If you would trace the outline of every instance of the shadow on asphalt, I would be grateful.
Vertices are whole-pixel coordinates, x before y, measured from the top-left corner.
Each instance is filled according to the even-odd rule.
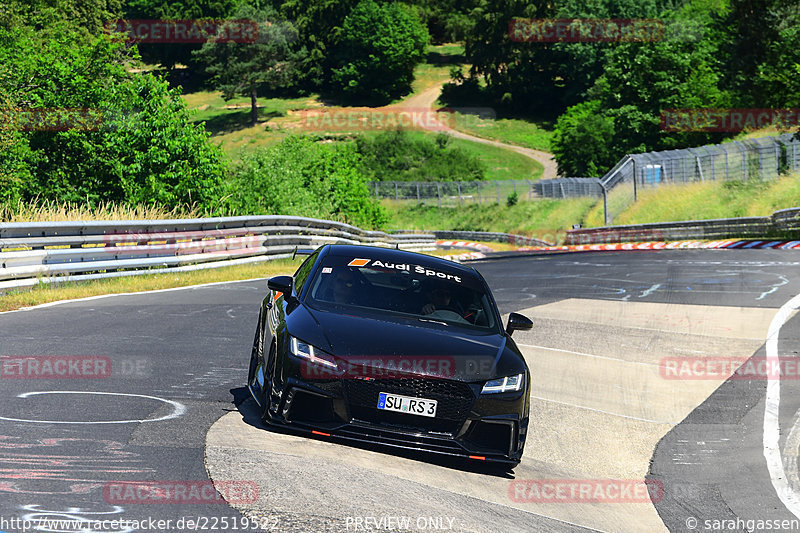
[[[399,449],[378,444],[370,444],[347,441],[333,437],[327,438],[320,438],[287,428],[274,426],[267,426],[261,420],[258,406],[250,396],[248,390],[244,387],[229,390],[233,396],[233,401],[246,424],[264,431],[278,434],[294,436],[327,442],[334,442],[338,445],[380,453],[387,456],[394,456],[451,469],[510,479],[516,479],[513,470],[506,465],[490,463],[480,463],[457,458],[410,450]]]

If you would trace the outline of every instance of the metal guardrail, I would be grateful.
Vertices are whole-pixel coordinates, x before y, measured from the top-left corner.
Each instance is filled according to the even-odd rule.
[[[46,283],[87,280],[114,277],[196,270],[272,260],[291,256],[297,246],[314,247],[329,243],[364,244],[392,246],[412,250],[429,250],[434,248],[437,239],[474,240],[504,242],[524,246],[549,244],[540,240],[518,235],[489,232],[428,232],[400,231],[391,233],[364,230],[348,224],[311,218],[279,216],[258,216],[195,219],[116,221],[0,223],[0,291]]]
[[[791,208],[775,212],[771,216],[672,222],[600,227],[588,229],[568,230],[564,243],[569,245],[672,240],[710,240],[730,238],[768,238],[783,239],[800,238],[800,208]]]
[[[396,246],[407,249],[432,249],[436,237],[431,234],[389,234],[379,231],[368,231],[347,224],[311,218],[278,216],[258,216],[194,219],[118,221],[0,223],[0,290],[52,282],[71,281],[221,267],[250,262],[256,262],[291,256],[296,246],[317,246],[328,243],[366,244]]]
[[[430,232],[439,240],[477,241],[507,243],[518,246],[552,246],[553,244],[540,239],[514,234],[496,232],[474,231],[443,231],[436,230]],[[392,234],[412,234],[414,230],[397,230]]]

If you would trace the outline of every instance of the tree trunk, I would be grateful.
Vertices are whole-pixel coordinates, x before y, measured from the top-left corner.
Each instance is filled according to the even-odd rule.
[[[257,92],[255,88],[252,87],[250,97],[251,95],[251,109],[250,118],[251,126],[255,126],[257,124],[258,118],[257,95]]]

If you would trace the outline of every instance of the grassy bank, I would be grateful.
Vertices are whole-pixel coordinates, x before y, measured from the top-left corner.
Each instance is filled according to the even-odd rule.
[[[172,210],[164,209],[158,206],[146,205],[131,206],[111,204],[102,204],[95,208],[89,207],[85,204],[72,204],[64,202],[46,201],[22,202],[9,205],[0,204],[0,222],[44,222],[93,220],[97,221],[120,220],[160,220],[184,218],[197,218],[203,215],[194,210],[177,208]]]
[[[720,182],[701,182],[688,185],[668,185],[638,192],[638,202],[617,213],[613,220],[613,224],[639,224],[646,223],[769,215],[778,209],[800,206],[800,173],[775,180],[762,181],[758,180]],[[584,223],[587,227],[604,226],[602,202],[598,202],[585,218]],[[631,195],[618,186],[609,197],[609,203],[613,206],[615,199]],[[612,212],[618,211],[612,207]]]
[[[547,152],[551,149],[550,143],[553,133],[551,124],[544,122],[540,123],[519,119],[500,118],[496,119],[490,119],[456,113],[456,118],[452,121],[454,129],[479,137],[499,141],[505,143]]]
[[[207,283],[252,279],[293,273],[305,257],[301,257],[294,260],[277,260],[256,264],[244,265],[188,272],[145,275],[90,281],[53,284],[41,284],[30,289],[21,289],[10,291],[0,296],[0,311],[5,311],[62,300],[82,298],[101,295],[138,292],[189,286]]]
[[[524,201],[512,206],[504,204],[469,204],[458,207],[419,206],[406,203],[384,202],[390,218],[386,229],[448,230],[465,231],[491,231],[521,234],[536,237],[549,242],[561,241],[566,230],[571,228],[572,224],[580,222],[597,200],[590,198],[562,200],[545,199],[533,201]]]

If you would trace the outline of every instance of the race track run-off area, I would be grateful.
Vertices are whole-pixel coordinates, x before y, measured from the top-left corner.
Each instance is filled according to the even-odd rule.
[[[482,532],[533,531],[800,531],[800,319],[795,312],[800,303],[800,250],[667,250],[519,256],[473,262],[491,286],[501,313],[519,312],[533,319],[534,329],[513,334],[532,371],[531,414],[524,459],[513,471],[370,446],[356,446],[264,428],[244,385],[259,305],[266,292],[265,280],[217,284],[158,292],[101,297],[0,314],[0,532],[16,532],[35,524],[37,531],[459,531]]]

